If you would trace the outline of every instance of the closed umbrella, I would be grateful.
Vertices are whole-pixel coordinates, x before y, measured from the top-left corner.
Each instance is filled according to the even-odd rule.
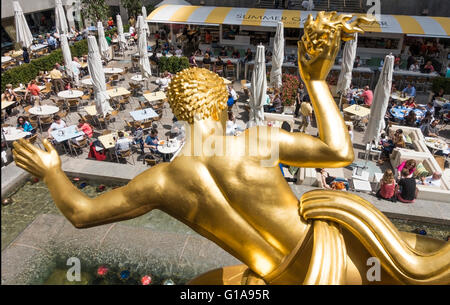
[[[251,84],[250,110],[250,114],[249,127],[256,125],[262,125],[264,118],[264,113],[263,106],[266,99],[267,83],[266,69],[265,62],[265,50],[264,46],[260,45],[257,48],[254,67]]]
[[[143,16],[138,16],[136,24],[136,29],[137,33],[140,33],[140,30],[141,28],[145,30],[145,36],[148,36],[149,32],[149,28],[147,22],[146,23]]]
[[[99,43],[99,49],[102,56],[106,61],[109,61],[110,59],[109,47],[107,42],[105,36],[104,30],[102,22],[99,21],[97,24],[98,35]]]
[[[72,64],[72,58],[70,49],[68,43],[66,34],[61,34],[60,36],[60,40],[62,52],[65,64],[66,70],[66,72],[68,76],[73,78],[74,76]]]
[[[121,16],[119,15],[116,16],[117,23],[118,35],[119,45],[122,50],[124,50],[126,46],[127,41],[126,40],[124,33],[123,26],[121,18]]]
[[[150,34],[150,32],[149,27],[147,22],[145,21],[148,16],[147,13],[146,8],[144,5],[142,8],[142,14],[144,22],[144,26],[147,32],[147,36],[151,35]]]
[[[100,55],[98,47],[97,42],[94,36],[88,36],[88,68],[91,78],[93,86],[97,113],[105,117],[107,113],[109,113],[113,110],[108,101],[110,97],[109,96],[106,91],[106,82]]]
[[[67,34],[68,32],[68,27],[65,14],[64,9],[62,5],[62,1],[60,0],[55,0],[55,20],[57,32],[60,34]]]
[[[272,57],[272,67],[270,75],[270,85],[276,88],[280,88],[282,84],[282,66],[284,58],[284,30],[282,22],[278,22],[275,36],[274,41],[274,45]]]
[[[145,77],[149,78],[151,75],[151,69],[149,60],[148,56],[147,43],[146,31],[142,26],[139,33],[139,43],[138,41],[139,47],[140,62],[139,60],[142,76]]]
[[[340,105],[342,100],[342,95],[346,93],[350,86],[352,78],[352,72],[355,59],[356,55],[357,41],[357,34],[353,34],[356,36],[353,40],[346,41],[343,51],[343,58],[341,66],[341,71],[338,80],[336,88],[336,92],[340,92],[341,94]]]
[[[33,38],[25,18],[23,12],[23,11],[18,1],[14,1],[13,4],[15,20],[16,37],[16,41],[21,44],[22,47],[26,47],[28,48],[32,45]]]
[[[363,139],[364,143],[369,143],[374,140],[377,141],[381,132],[385,127],[385,123],[384,118],[388,105],[391,90],[393,69],[394,61],[394,56],[390,54],[386,56],[382,70],[377,84],[374,93],[373,104],[372,102],[368,126],[364,135]]]

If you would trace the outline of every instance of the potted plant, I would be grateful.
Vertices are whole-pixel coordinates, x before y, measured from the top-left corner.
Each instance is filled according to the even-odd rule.
[[[282,80],[281,95],[282,103],[284,107],[284,112],[290,113],[293,112],[296,97],[297,91],[298,86],[299,88],[300,81],[298,77],[290,74],[286,73],[282,74]]]

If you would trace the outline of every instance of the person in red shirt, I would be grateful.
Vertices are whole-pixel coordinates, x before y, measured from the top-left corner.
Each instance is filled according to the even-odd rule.
[[[364,92],[362,93],[361,98],[363,98],[364,102],[364,104],[370,107],[372,103],[373,99],[373,94],[372,90],[369,89],[369,86],[365,86],[364,88]]]
[[[114,23],[113,18],[111,17],[109,17],[109,20],[107,22],[109,28],[111,29],[113,27]]]
[[[427,62],[423,69],[425,70],[429,70],[427,71],[425,71],[431,73],[435,71],[434,67],[433,66],[431,61],[427,61]]]
[[[25,95],[25,100],[26,100],[29,93],[31,96],[31,101],[36,107],[36,105],[40,105],[40,90],[38,86],[36,85],[36,81],[32,79],[27,87],[27,89]]]
[[[77,129],[79,131],[83,131],[90,139],[93,135],[93,131],[92,128],[85,120],[81,119],[79,119]]]

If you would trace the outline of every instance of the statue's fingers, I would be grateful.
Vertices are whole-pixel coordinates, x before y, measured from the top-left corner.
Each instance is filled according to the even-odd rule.
[[[19,142],[21,145],[22,146],[28,150],[33,153],[37,153],[38,151],[38,149],[33,145],[29,142],[22,138],[23,139],[19,139]]]
[[[21,168],[35,176],[39,178],[43,177],[42,176],[39,172],[34,169],[30,167],[25,163],[23,163],[19,161],[15,161],[17,166]]]
[[[43,145],[47,152],[51,152],[56,150],[55,149],[52,144],[48,141],[48,138],[47,140],[46,138],[41,141],[43,144]]]
[[[14,145],[13,154],[14,152],[21,155],[26,158],[31,159],[33,155],[33,152],[31,152],[23,146],[19,145]]]
[[[19,154],[17,151],[13,150],[12,152],[14,160],[17,162],[18,161],[22,163],[23,164],[25,164],[31,168],[35,169],[33,170],[38,170],[38,167],[36,167],[36,163],[32,158]]]

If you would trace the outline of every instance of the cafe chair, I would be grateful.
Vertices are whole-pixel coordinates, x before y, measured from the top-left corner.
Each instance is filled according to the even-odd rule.
[[[203,64],[203,68],[209,70],[211,70],[211,65],[209,64]]]
[[[141,127],[144,131],[147,130],[151,129],[153,124],[153,122],[154,120],[150,121],[146,121],[141,123]]]
[[[89,139],[85,136],[83,139],[78,141],[78,143],[72,142],[71,144],[74,149],[76,155],[82,154],[83,150],[83,148],[88,146],[89,145],[88,140]]]
[[[45,85],[46,88],[41,91],[42,94],[48,99],[53,92],[52,85],[52,83],[50,82],[46,82]]]
[[[79,104],[79,100],[77,99],[68,99],[67,102],[69,106],[69,110],[72,111],[78,111]]]
[[[131,158],[133,163],[131,164],[135,165],[134,157],[133,157],[131,149],[130,149],[123,151],[119,151],[118,153],[120,157],[120,158],[124,159],[128,164],[128,162],[127,158],[129,157]]]
[[[226,69],[226,77],[232,77],[233,81],[235,78],[235,74],[236,72],[234,64],[227,64]]]
[[[112,115],[108,114],[104,117],[100,116],[98,117],[99,127],[102,127],[102,124],[106,130],[107,127],[107,123],[108,124],[111,118],[111,116]]]

